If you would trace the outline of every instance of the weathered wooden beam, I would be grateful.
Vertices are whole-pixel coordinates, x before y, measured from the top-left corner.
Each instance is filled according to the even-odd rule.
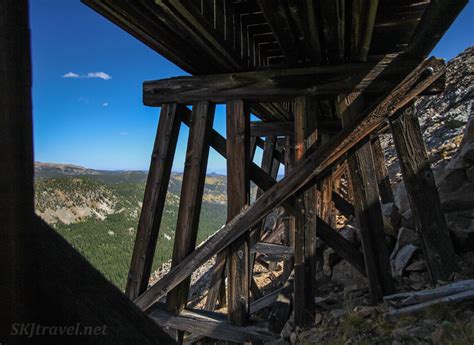
[[[318,235],[322,241],[326,243],[330,247],[335,250],[338,255],[342,258],[348,262],[362,274],[362,275],[367,276],[365,267],[363,254],[350,242],[347,240],[328,224],[325,221],[318,217],[317,222]]]
[[[295,193],[315,182],[327,169],[331,167],[344,155],[356,145],[362,141],[366,141],[371,133],[378,129],[384,121],[426,89],[445,71],[444,63],[434,58],[432,58],[423,62],[402,81],[376,106],[361,113],[355,121],[324,145],[313,151],[308,152],[307,157],[299,164],[298,169],[294,169],[283,179],[274,185],[249,207],[243,210],[227,224],[154,285],[134,301],[140,309],[148,309],[155,301],[163,296],[178,284],[192,274],[194,270],[215,254],[225,248],[258,222],[274,208],[290,198]],[[429,67],[430,73],[426,72]]]
[[[293,256],[294,252],[293,248],[279,244],[268,243],[262,242],[260,242],[255,244],[251,251],[252,252],[270,256],[277,256],[283,258],[280,260],[285,260]]]
[[[380,195],[381,202],[384,204],[394,202],[394,197],[389,175],[387,167],[385,163],[385,158],[382,146],[380,141],[378,137],[371,140],[371,146],[373,155],[375,171]]]
[[[354,206],[350,203],[344,198],[334,191],[332,194],[332,199],[334,202],[335,207],[337,208],[339,212],[347,218],[348,218],[355,215]]]
[[[403,64],[391,69],[390,73],[386,73],[383,82],[377,83],[376,87],[367,87],[373,80],[369,73],[376,67],[382,70],[386,65],[386,61],[361,63],[332,66],[323,66],[277,70],[267,70],[202,76],[180,77],[151,81],[144,81],[143,86],[143,103],[148,106],[158,106],[167,102],[190,103],[202,100],[210,100],[214,102],[224,102],[229,99],[242,98],[246,100],[263,102],[267,101],[280,101],[302,95],[311,96],[322,95],[327,96],[359,91],[383,93],[391,86],[390,79],[404,75],[411,69],[406,69]]]
[[[378,4],[379,0],[356,0],[352,2],[352,12],[351,45],[351,51],[350,55],[352,61],[366,61],[372,39],[372,35],[374,28],[375,19],[377,15]]]
[[[295,296],[299,297],[294,299],[295,325],[302,327],[308,326],[314,323],[315,307],[314,298],[316,286],[315,278],[316,274],[316,261],[315,257],[316,243],[316,234],[317,192],[316,187],[312,186],[302,194],[304,195],[298,197],[296,203],[295,229],[294,258],[294,270],[295,274],[294,283]],[[295,157],[296,165],[301,161],[307,148],[316,143],[318,139],[317,126],[317,113],[318,101],[312,97],[308,97],[303,96],[295,99],[294,104],[294,113],[295,123],[294,122]]]
[[[393,293],[393,283],[391,274],[389,254],[388,248],[386,243],[383,220],[376,175],[371,146],[370,142],[364,144],[360,149],[348,157],[348,163],[352,186],[354,193],[354,207],[360,231],[369,288],[372,303],[377,303],[382,301],[384,295]],[[363,105],[363,101],[360,96],[342,115],[343,125],[351,121],[356,116],[355,112],[360,111]]]
[[[250,126],[251,136],[267,137],[268,136],[280,136],[293,135],[293,122],[288,121],[282,122],[284,121],[278,122],[262,122],[251,122]]]
[[[139,221],[135,243],[126,286],[126,294],[132,300],[136,298],[147,289],[160,227],[170,175],[181,123],[181,113],[185,107],[175,104],[165,104],[161,109],[160,118],[151,159],[151,162],[146,184],[142,210]]]
[[[284,155],[285,177],[287,177],[291,171],[295,168],[295,159],[294,140],[294,136],[286,136],[285,139]],[[295,242],[296,224],[294,215],[289,213],[285,212],[285,216],[283,224],[284,231],[283,235],[288,245],[292,248],[294,248]],[[294,257],[284,262],[283,267],[282,280],[286,281],[294,271]]]
[[[391,122],[391,127],[397,153],[410,204],[415,220],[415,224],[420,235],[426,260],[433,282],[440,280],[447,280],[453,272],[455,266],[454,259],[454,251],[442,209],[433,173],[431,169],[419,123],[414,106],[409,106],[401,113],[399,117]]]
[[[247,105],[241,99],[227,102],[226,115],[227,141],[227,186],[228,220],[234,219],[244,207],[250,204],[249,158],[250,132],[250,114]],[[228,270],[228,318],[230,323],[240,326],[246,325],[249,309],[249,289],[250,283],[249,262],[250,248],[249,227],[240,237],[230,244],[227,250]]]
[[[279,43],[285,57],[289,64],[292,65],[298,62],[299,49],[298,48],[298,39],[294,34],[292,29],[287,7],[283,1],[265,0],[258,0],[258,4],[262,11],[274,34]]]
[[[420,58],[425,58],[433,49],[444,34],[445,33],[468,2],[468,0],[453,0],[449,1],[437,0],[431,0],[420,21],[411,39],[406,51],[408,55]]]
[[[257,165],[251,161],[249,164],[249,171],[250,179],[260,188],[266,191],[268,189],[274,184],[276,183],[276,180],[272,178]],[[227,158],[226,145],[227,142],[225,138],[215,130],[212,130],[210,134],[209,142],[212,148],[216,150],[219,154],[225,158]],[[184,107],[182,109],[182,122],[189,127],[191,123],[190,122],[191,111],[188,108]],[[257,144],[259,144],[259,140],[257,139]],[[278,153],[275,157],[279,157]]]
[[[276,179],[277,171],[274,167],[280,164],[274,160],[274,154],[276,150],[276,137],[270,136],[265,140],[261,166],[262,170],[268,173],[271,177]],[[250,243],[251,249],[260,239],[264,231],[265,221],[266,218],[263,218],[261,222],[251,230],[250,237]],[[255,259],[255,254],[251,254],[250,259],[250,275],[253,276],[253,272]],[[256,198],[259,198],[264,191],[259,188],[256,194]]]
[[[344,62],[345,46],[345,2],[342,0],[320,0],[320,8],[322,21],[324,28],[323,33],[325,44],[326,55],[329,62],[333,64]]]
[[[176,227],[172,260],[172,268],[178,264],[195,249],[205,181],[207,164],[209,153],[209,137],[211,132],[214,116],[215,106],[208,102],[199,102],[193,106],[191,118],[191,126],[189,134],[186,156],[185,166],[181,190],[181,194]],[[190,282],[190,278],[188,278],[170,292],[167,296],[166,302],[169,311],[174,314],[179,314],[185,307],[188,300]]]
[[[189,333],[198,334],[207,337],[224,341],[228,341],[240,343],[250,342],[260,344],[275,340],[271,334],[264,330],[255,328],[234,326],[218,318],[211,317],[209,314],[204,314],[185,310],[179,316],[175,316],[160,308],[156,307],[151,311],[150,316],[156,323],[162,327],[171,328]]]

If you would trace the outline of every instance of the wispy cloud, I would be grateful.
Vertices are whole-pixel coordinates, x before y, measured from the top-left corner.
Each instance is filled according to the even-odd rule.
[[[110,104],[108,102],[104,102],[102,105],[104,107],[106,107]]]
[[[128,134],[128,132],[120,132],[119,134],[122,136],[127,136]]]
[[[104,80],[108,80],[112,78],[111,76],[104,72],[90,72],[84,77],[87,78],[99,78]]]
[[[65,74],[61,77],[66,78],[79,78],[81,77],[77,74],[72,72],[69,72]]]
[[[104,72],[89,72],[86,74],[79,75],[79,74],[72,72],[68,72],[61,77],[64,78],[68,78],[85,79],[89,79],[96,78],[105,80],[109,80],[113,78],[108,74]]]

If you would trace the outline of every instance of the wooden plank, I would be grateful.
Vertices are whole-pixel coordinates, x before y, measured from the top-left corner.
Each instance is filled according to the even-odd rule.
[[[381,202],[384,204],[394,202],[394,198],[388,170],[385,163],[385,158],[382,146],[378,137],[371,140],[371,144],[374,162],[375,171],[379,190]]]
[[[295,36],[291,27],[290,20],[288,13],[288,10],[283,1],[263,0],[258,0],[258,4],[261,9],[275,36],[278,41],[288,63],[288,64],[292,65],[298,62],[299,57],[298,40]]]
[[[167,190],[171,172],[181,121],[180,115],[184,107],[174,104],[165,104],[161,109],[160,117],[154,146],[151,158],[151,162],[145,190],[142,210],[140,216],[126,287],[126,295],[132,300],[136,298],[147,289],[155,250],[160,228],[161,218],[163,213]]]
[[[254,301],[250,304],[250,314],[253,314],[258,312],[269,306],[271,306],[277,299],[279,294],[285,289],[288,289],[293,287],[291,286],[284,286],[277,289]]]
[[[354,208],[360,230],[370,294],[372,303],[377,303],[382,301],[384,295],[393,293],[393,283],[391,274],[389,254],[388,248],[386,243],[382,213],[376,176],[371,147],[370,143],[366,143],[357,151],[348,157],[348,163],[352,186],[354,193]],[[355,117],[355,113],[363,106],[363,101],[360,96],[347,110],[342,116],[343,126]]]
[[[209,138],[213,123],[214,117],[215,106],[208,102],[199,102],[193,106],[191,118],[191,126],[187,146],[185,166],[181,190],[181,194],[176,227],[172,260],[172,268],[178,264],[195,249],[205,181],[207,164],[209,153]],[[188,299],[190,282],[190,278],[188,278],[167,294],[167,300],[168,311],[174,314],[179,314],[186,306]]]
[[[294,281],[295,287],[295,296],[300,296],[294,300],[295,324],[301,327],[310,325],[314,322],[315,308],[314,300],[316,285],[315,279],[316,273],[316,262],[315,258],[316,242],[316,222],[317,204],[316,200],[317,192],[316,187],[312,187],[305,191],[303,195],[297,198],[296,206],[297,212],[295,219],[294,265],[295,277]],[[318,139],[317,126],[317,110],[318,102],[314,97],[297,97],[294,102],[295,132],[294,136],[295,140],[295,160],[297,164],[301,161],[307,148],[316,143]]]
[[[264,122],[258,121],[260,122],[251,122],[250,126],[250,130],[251,136],[267,137],[268,136],[281,136],[292,135],[294,130],[293,129],[293,122],[288,121],[282,122],[284,121],[278,122]]]
[[[403,307],[415,304],[426,302],[433,299],[440,298],[470,290],[474,290],[474,280],[464,280],[449,284],[433,289],[400,293],[383,297],[384,301],[397,308]]]
[[[334,202],[335,207],[337,208],[339,212],[347,218],[348,218],[355,215],[354,206],[350,203],[344,198],[334,191],[332,194],[332,199]]]
[[[362,141],[366,141],[372,132],[378,129],[384,121],[426,89],[446,70],[443,62],[434,58],[425,61],[394,88],[394,90],[383,99],[377,105],[361,113],[359,117],[350,125],[324,145],[313,151],[309,151],[305,159],[283,179],[274,185],[249,207],[243,210],[227,224],[165,276],[134,301],[140,309],[147,309],[158,299],[167,294],[167,292],[193,273],[195,269],[201,265],[216,253],[221,251],[259,221],[277,206],[286,201],[295,193],[314,184],[328,168],[330,168],[344,156],[351,149]],[[425,73],[430,66],[429,73]]]
[[[433,173],[430,166],[418,119],[416,115],[414,106],[408,106],[396,120],[391,121],[391,127],[397,153],[410,204],[418,232],[421,236],[422,245],[429,271],[433,281],[448,279],[452,273],[455,266],[454,259],[454,251],[442,209]]]
[[[275,244],[261,242],[256,244],[251,251],[251,253],[258,253],[262,255],[264,260],[269,261],[281,261],[290,259],[294,256],[294,252],[293,248],[287,246]]]
[[[391,87],[391,80],[407,73],[411,69],[406,69],[404,63],[384,74],[384,80],[373,87],[366,87],[374,80],[370,73],[376,65],[382,69],[388,63],[383,61],[340,65],[336,66],[324,66],[297,68],[282,70],[266,70],[246,72],[186,77],[178,77],[152,81],[144,81],[143,86],[143,103],[148,106],[159,106],[166,102],[190,103],[202,100],[210,100],[214,102],[224,102],[229,99],[242,98],[246,100],[263,102],[289,100],[293,97],[302,96],[331,95],[335,96],[339,94],[363,91],[381,94]]]
[[[446,306],[451,304],[458,303],[474,299],[474,290],[469,290],[455,294],[432,300],[422,303],[395,310],[388,313],[387,316],[390,320],[407,314],[411,314],[423,311],[433,306],[440,304]]]
[[[179,316],[175,316],[159,308],[155,308],[149,315],[156,323],[162,327],[171,328],[190,333],[197,334],[207,337],[224,341],[228,341],[240,343],[250,342],[260,344],[275,340],[272,335],[264,330],[254,328],[234,326],[220,320],[188,311]]]
[[[351,52],[350,56],[352,61],[366,61],[372,40],[372,35],[374,28],[375,19],[377,15],[378,4],[379,0],[356,0],[352,2],[352,11],[351,46]]]
[[[224,278],[226,263],[226,259],[227,255],[225,251],[223,251],[217,254],[216,261],[212,269],[211,281],[209,286],[208,293],[206,300],[205,309],[211,311],[215,310],[219,296],[222,285],[225,287]]]
[[[261,166],[263,171],[269,173],[271,177],[276,179],[277,175],[277,171],[273,168],[279,165],[274,158],[274,156],[276,149],[276,137],[272,136],[268,136],[265,140]],[[264,232],[265,220],[267,218],[263,218],[261,222],[254,227],[251,231],[250,236],[250,244],[251,248],[259,241],[262,236]],[[255,254],[251,254],[250,259],[250,275],[253,276],[253,272],[255,259]],[[259,188],[256,194],[256,198],[259,198],[264,191]]]
[[[248,108],[244,101],[240,100],[236,100],[227,102],[226,115],[227,141],[227,180],[228,220],[231,220],[241,212],[242,208],[250,203],[249,163],[250,127],[250,116]],[[250,284],[249,263],[250,245],[249,232],[250,226],[240,237],[230,244],[227,250],[228,270],[228,318],[230,323],[240,326],[245,325],[247,321],[249,308],[249,288]]]
[[[421,58],[425,58],[430,53],[461,11],[465,7],[469,0],[461,0],[441,1],[431,1],[428,7],[425,11],[413,35],[407,48],[407,55],[414,56]]]
[[[336,226],[336,215],[334,207],[334,203],[332,199],[334,187],[333,189],[333,181],[332,174],[322,178],[319,184],[320,186],[320,207],[319,209],[320,217],[332,227],[335,228]]]
[[[285,160],[284,164],[285,168],[285,177],[287,177],[291,171],[295,168],[295,150],[293,149],[294,145],[294,136],[287,136],[285,139],[284,156]],[[290,247],[294,248],[295,242],[296,226],[295,219],[294,215],[285,212],[284,227],[284,236],[287,242]],[[284,262],[283,268],[282,279],[283,281],[287,281],[294,270],[294,257]]]
[[[276,179],[272,178],[256,164],[250,161],[249,167],[249,171],[250,179],[260,188],[265,191],[271,187],[272,185],[276,183]],[[216,150],[219,154],[225,158],[227,158],[226,145],[227,142],[225,138],[216,131],[211,129],[210,137],[209,141],[212,148]],[[190,119],[191,111],[184,106],[182,109],[182,120],[189,128],[190,124]],[[257,145],[259,142],[257,138]],[[280,155],[275,155],[278,157]]]
[[[338,255],[342,258],[347,261],[363,275],[366,276],[366,271],[364,262],[364,258],[362,254],[352,243],[347,240],[328,224],[318,217],[317,222],[318,235],[321,239],[324,242],[330,247],[334,249]]]
[[[333,64],[343,63],[345,51],[345,4],[344,0],[320,0],[320,7],[322,22],[324,29],[323,28],[325,42],[326,54],[328,61]]]

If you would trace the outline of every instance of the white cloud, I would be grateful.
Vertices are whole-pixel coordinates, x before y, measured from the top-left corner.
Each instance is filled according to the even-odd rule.
[[[61,77],[66,78],[71,78],[86,79],[97,78],[105,80],[109,80],[113,78],[108,74],[104,72],[89,72],[86,74],[80,75],[76,73],[72,72],[68,72]]]
[[[119,134],[122,136],[124,136],[128,135],[128,132],[120,132]]]
[[[85,76],[83,77],[88,78],[99,78],[104,80],[108,80],[112,78],[111,76],[104,72],[90,72]]]
[[[110,104],[108,102],[104,102],[102,105],[104,107],[106,107]]]
[[[72,72],[69,72],[65,74],[61,77],[64,78],[79,78],[81,77],[77,74]]]

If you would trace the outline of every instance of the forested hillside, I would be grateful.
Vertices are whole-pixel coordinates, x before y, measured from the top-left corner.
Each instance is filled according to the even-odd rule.
[[[137,229],[147,175],[143,172],[116,172],[98,171],[74,166],[36,163],[35,206],[37,214],[51,225],[111,281],[120,288],[124,289]],[[226,214],[226,177],[214,175],[207,177],[198,236],[198,244],[225,224]],[[154,262],[153,271],[171,258],[182,177],[182,174],[172,174]]]

